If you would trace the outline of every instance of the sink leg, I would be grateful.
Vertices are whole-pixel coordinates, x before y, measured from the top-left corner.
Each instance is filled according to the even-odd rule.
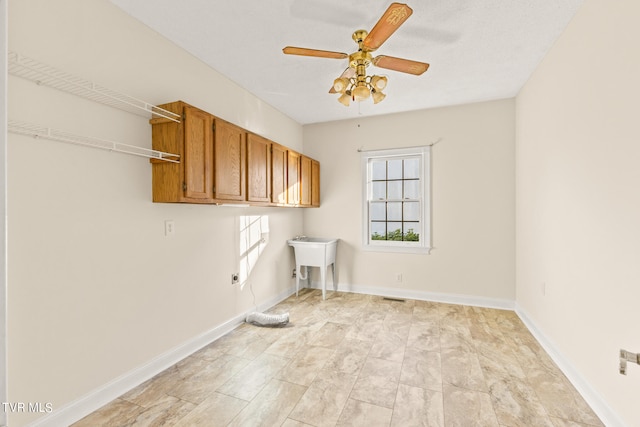
[[[301,271],[299,265],[297,265],[296,268],[296,297],[298,296],[299,290],[299,284]]]
[[[322,288],[322,292],[323,300],[327,299],[326,298],[326,266],[323,268],[321,268],[321,276]]]
[[[337,291],[337,287],[335,273],[335,263],[333,263],[331,264],[332,272],[332,280],[334,291]]]

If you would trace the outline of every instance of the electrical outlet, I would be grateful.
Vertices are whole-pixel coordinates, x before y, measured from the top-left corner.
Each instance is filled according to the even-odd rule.
[[[401,283],[403,279],[402,274],[403,273],[396,273],[395,278],[396,276],[396,283]]]
[[[295,267],[292,272],[292,278],[296,278],[296,274],[297,274]]]
[[[239,273],[233,273],[231,276],[231,285],[239,283]]]

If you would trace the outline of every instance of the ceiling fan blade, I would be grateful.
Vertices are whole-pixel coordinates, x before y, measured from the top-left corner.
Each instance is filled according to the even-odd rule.
[[[341,74],[339,78],[345,78],[349,79],[353,77],[355,77],[356,71],[355,69],[351,67],[347,67],[343,73]],[[330,91],[329,89],[329,91],[330,95],[331,94],[337,93],[332,84]]]
[[[344,53],[322,50],[304,48],[288,46],[283,49],[283,53],[287,54],[296,55],[316,57],[327,58],[343,59],[348,58],[348,54]]]
[[[386,11],[368,34],[363,43],[363,47],[369,51],[373,51],[379,48],[411,15],[413,11],[408,5],[399,3],[392,3]]]
[[[429,64],[421,62],[400,58],[382,55],[375,57],[372,61],[373,65],[378,67],[392,70],[417,75],[421,75],[429,68]]]

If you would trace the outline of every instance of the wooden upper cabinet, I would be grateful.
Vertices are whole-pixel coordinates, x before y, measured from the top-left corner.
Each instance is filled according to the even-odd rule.
[[[306,156],[302,155],[300,157],[300,205],[307,207],[320,207],[320,166],[319,162]]]
[[[271,203],[281,205],[287,204],[287,164],[288,152],[287,148],[276,143],[272,143],[271,147]]]
[[[299,177],[300,185],[300,205],[305,206],[311,206],[312,192],[312,159],[306,156],[302,155],[300,157],[300,179]]]
[[[225,121],[219,119],[215,119],[214,126],[214,179],[213,198],[219,200],[246,201],[246,176],[245,172],[246,158],[246,133],[243,129]]]
[[[181,156],[180,164],[152,160],[153,202],[175,202],[210,203],[212,199],[213,166],[212,161],[213,140],[212,129],[213,117],[205,112],[179,101],[160,106],[181,116],[181,124],[162,118],[154,118],[150,120],[152,127],[152,146],[154,150],[175,153]]]
[[[272,142],[255,134],[249,133],[247,136],[247,200],[251,202],[263,202],[267,203],[271,201],[271,150]]]
[[[287,157],[287,204],[296,206],[300,204],[300,154],[292,150],[288,150]]]
[[[163,117],[155,117],[150,120],[152,127],[152,149],[180,155],[180,163],[165,162],[159,159],[151,159],[153,202],[212,203],[235,203],[246,202],[257,205],[298,206],[320,206],[320,174],[318,162],[286,147],[254,134],[181,101],[158,106],[181,116],[180,124]]]
[[[207,199],[211,199],[212,195],[212,165],[211,161],[212,149],[212,117],[203,111],[190,107],[185,107],[184,123],[185,133],[184,156],[185,184],[183,189],[185,198]]]
[[[311,169],[311,206],[316,207],[320,207],[320,163],[316,160],[312,160]]]

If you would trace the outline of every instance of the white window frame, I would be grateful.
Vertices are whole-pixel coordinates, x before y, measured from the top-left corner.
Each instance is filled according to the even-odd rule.
[[[420,146],[416,147],[367,151],[361,152],[362,192],[362,241],[363,249],[370,251],[429,254],[431,249],[431,187],[430,183],[431,167],[431,146]],[[371,239],[369,212],[372,193],[371,176],[371,160],[382,160],[408,156],[420,158],[420,225],[419,230],[420,242],[376,240]]]

